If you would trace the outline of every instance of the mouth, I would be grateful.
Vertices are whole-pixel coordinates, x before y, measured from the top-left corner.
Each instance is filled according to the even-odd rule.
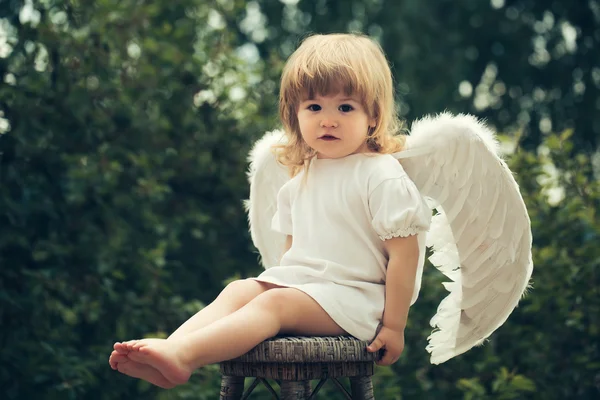
[[[318,139],[326,141],[333,141],[338,140],[340,139],[332,135],[327,134],[319,137]]]

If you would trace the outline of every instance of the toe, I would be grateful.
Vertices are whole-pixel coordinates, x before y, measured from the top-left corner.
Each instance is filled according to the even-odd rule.
[[[111,366],[112,369],[114,362],[114,352],[112,353],[111,354],[108,361],[109,361],[109,363]]]
[[[136,343],[135,343],[131,346],[131,350],[139,351],[142,348],[146,347],[147,344],[142,341],[136,341]]]
[[[109,363],[112,369],[115,370],[116,370],[119,363],[119,361],[113,357],[112,356],[109,360]]]
[[[115,369],[114,367],[116,364],[116,358],[115,358],[119,353],[115,351],[113,351],[110,356],[109,359],[109,363],[113,369]]]
[[[135,344],[138,343],[138,340],[129,340],[131,341],[124,342],[125,347],[130,351],[132,351]]]
[[[110,361],[109,361],[111,366],[113,369],[117,369],[118,365],[122,364],[126,364],[129,360],[126,355],[125,355],[118,353],[113,354],[115,355],[111,355]]]
[[[124,343],[118,342],[116,343],[115,343],[113,347],[115,351],[116,351],[122,354],[127,354],[128,350]]]

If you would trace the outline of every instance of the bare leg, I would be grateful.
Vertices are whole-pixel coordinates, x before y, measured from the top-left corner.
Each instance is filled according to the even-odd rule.
[[[234,313],[183,337],[170,340],[140,340],[133,344],[128,345],[130,352],[128,356],[131,360],[154,367],[173,383],[179,384],[187,382],[193,370],[202,366],[234,358],[245,353],[264,340],[280,333],[288,333],[308,335],[337,335],[345,333],[312,298],[299,290],[288,288],[277,288],[265,292]]]
[[[180,338],[192,332],[205,327],[214,322],[236,311],[267,290],[276,286],[266,283],[260,282],[250,279],[233,281],[225,287],[213,302],[201,310],[185,322],[175,331],[169,336],[168,340]]]
[[[212,303],[197,313],[180,326],[169,338],[169,340],[180,338],[194,331],[204,327],[219,319],[232,313],[245,305],[250,301],[260,294],[273,287],[272,285],[252,280],[238,280],[229,284]],[[114,351],[109,360],[111,367],[112,368],[133,377],[144,379],[154,384],[158,381],[157,374],[161,376],[160,372],[148,365],[135,362],[126,357],[125,358],[115,356],[115,352],[122,355],[127,356],[130,351],[130,347],[138,341],[130,341],[128,342],[118,342],[114,344]],[[119,364],[127,361],[126,365],[119,367]],[[165,384],[156,386],[165,387]]]

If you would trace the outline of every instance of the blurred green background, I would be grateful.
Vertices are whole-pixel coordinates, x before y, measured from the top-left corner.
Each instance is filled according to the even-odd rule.
[[[439,111],[468,112],[486,119],[502,136],[508,162],[520,185],[532,219],[535,265],[532,291],[488,343],[437,367],[429,363],[425,345],[436,306],[445,295],[440,274],[429,266],[419,301],[411,310],[405,354],[395,366],[378,369],[374,380],[377,399],[600,399],[600,153],[600,1],[470,0],[152,0],[0,0],[0,399],[217,399],[220,379],[215,365],[196,372],[189,384],[167,392],[111,371],[107,362],[113,341],[148,336],[164,336],[214,298],[228,280],[257,274],[260,270],[249,236],[242,201],[248,196],[246,155],[253,141],[277,125],[277,89],[283,61],[308,32],[365,32],[380,41],[392,63],[401,116],[408,121]],[[339,399],[328,386],[322,398]],[[264,390],[253,398],[269,398]]]

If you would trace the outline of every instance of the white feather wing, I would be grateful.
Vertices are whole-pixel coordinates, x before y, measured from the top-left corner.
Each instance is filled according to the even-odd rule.
[[[290,179],[287,169],[276,161],[276,158],[272,151],[272,146],[279,143],[283,143],[285,139],[284,133],[280,129],[267,133],[255,144],[249,155],[250,166],[248,173],[248,177],[250,184],[250,191],[249,198],[245,203],[248,214],[251,236],[254,244],[260,252],[262,265],[266,268],[273,266],[278,262],[284,247],[286,236],[271,229],[271,222],[277,208],[277,195],[281,187]]]
[[[488,128],[473,117],[466,115],[455,116],[445,113],[433,118],[425,118],[413,124],[410,135],[407,139],[406,151],[394,154],[423,195],[434,200],[439,213],[433,219],[427,244],[434,249],[430,261],[452,281],[443,284],[450,293],[440,304],[431,322],[434,331],[429,338],[427,349],[431,354],[431,363],[439,364],[480,344],[508,318],[527,288],[533,267],[531,252],[532,240],[529,217],[516,182],[506,164],[498,157],[494,135]]]

